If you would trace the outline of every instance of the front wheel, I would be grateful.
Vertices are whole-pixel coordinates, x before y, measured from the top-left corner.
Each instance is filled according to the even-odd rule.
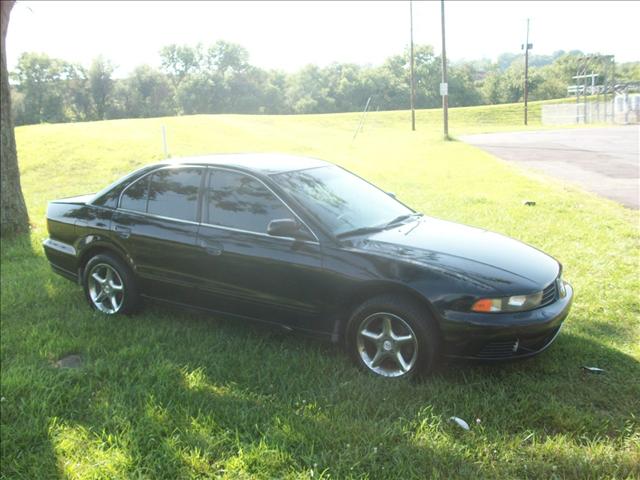
[[[106,253],[93,256],[87,263],[83,272],[83,285],[86,297],[91,307],[105,314],[110,315],[132,313],[137,306],[139,301],[134,277],[129,267],[114,255]]]
[[[362,368],[374,374],[391,378],[408,377],[431,371],[437,361],[439,342],[438,330],[427,311],[411,299],[393,295],[385,295],[370,299],[357,308],[350,320],[348,328],[348,348],[353,359]]]

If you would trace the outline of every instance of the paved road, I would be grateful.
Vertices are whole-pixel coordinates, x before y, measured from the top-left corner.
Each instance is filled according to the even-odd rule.
[[[546,173],[578,184],[588,190],[619,202],[628,207],[636,209],[640,208],[640,128],[636,126],[578,129],[570,129],[555,131],[515,132],[462,136],[462,140],[485,150],[503,159],[540,170]]]

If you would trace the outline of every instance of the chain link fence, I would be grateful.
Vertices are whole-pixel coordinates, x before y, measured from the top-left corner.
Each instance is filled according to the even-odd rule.
[[[602,123],[625,124],[640,124],[640,94],[632,94],[630,95],[618,95],[612,100],[606,101],[591,101],[575,103],[546,104],[542,106],[542,125],[551,125],[581,124]]]

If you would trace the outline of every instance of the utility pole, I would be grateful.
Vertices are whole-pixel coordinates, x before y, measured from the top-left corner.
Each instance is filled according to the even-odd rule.
[[[445,19],[444,0],[441,0],[441,22],[442,44],[442,82],[440,86],[440,93],[442,97],[443,114],[444,136],[445,141],[449,139],[448,128],[448,87],[447,64],[446,56],[445,33]]]
[[[527,18],[527,27],[526,42],[523,47],[525,51],[525,69],[524,92],[524,126],[528,125],[528,51],[532,48],[532,44],[529,43],[529,18]]]
[[[415,88],[414,65],[414,53],[413,30],[413,23],[412,4],[412,0],[409,1],[410,11],[410,74],[411,90],[410,97],[410,101],[412,124],[412,131],[416,131],[415,124]]]

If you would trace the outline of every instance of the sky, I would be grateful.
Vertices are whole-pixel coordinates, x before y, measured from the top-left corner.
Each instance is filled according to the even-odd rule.
[[[400,53],[409,43],[409,1],[336,1],[332,2],[298,1],[169,2],[143,1],[96,2],[18,1],[12,12],[7,39],[7,57],[9,70],[13,69],[21,52],[36,51],[87,66],[95,56],[104,55],[118,67],[116,76],[125,76],[137,66],[145,63],[156,67],[160,65],[159,49],[166,44],[211,44],[220,39],[241,44],[249,51],[251,63],[260,67],[294,71],[309,63],[325,66],[333,62],[379,65],[389,56]],[[532,54],[550,54],[557,50],[577,49],[591,53],[615,54],[617,62],[640,61],[638,34],[640,1],[445,1],[447,57],[451,60],[494,59],[502,52],[519,52],[526,35],[526,19],[530,18],[530,42],[534,44]],[[440,1],[413,1],[414,42],[432,44],[439,53],[441,48]]]

